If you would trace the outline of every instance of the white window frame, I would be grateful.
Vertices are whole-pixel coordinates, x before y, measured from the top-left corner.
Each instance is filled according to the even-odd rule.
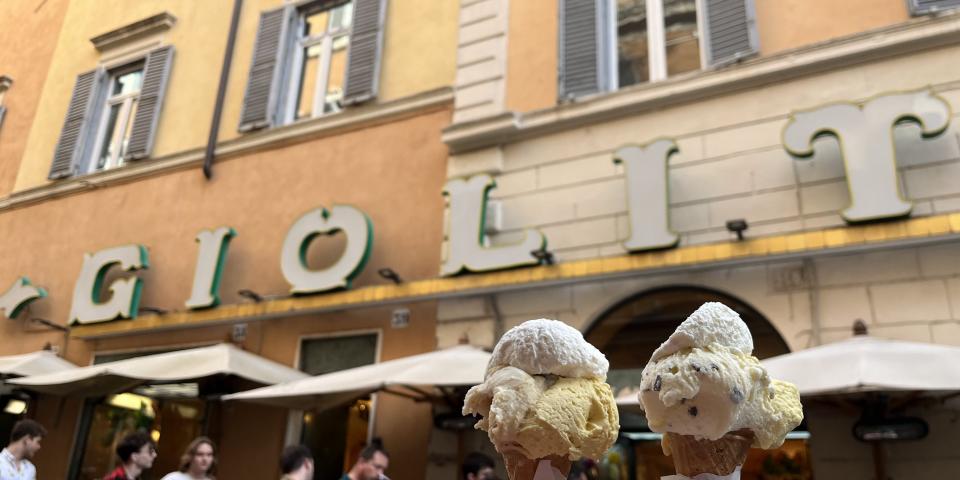
[[[105,83],[98,86],[103,92],[104,99],[98,107],[98,125],[95,131],[94,146],[86,165],[86,174],[109,170],[124,165],[122,146],[118,146],[102,168],[97,167],[104,142],[108,141],[105,137],[110,111],[114,105],[121,105],[115,128],[122,125],[124,129],[128,125],[134,100],[139,98],[142,91],[143,73],[145,73],[145,59],[140,59],[109,69],[106,78]],[[141,74],[141,88],[135,92],[110,96],[110,90],[117,77],[137,70],[133,67],[138,63]],[[120,135],[121,141],[128,134]]]
[[[346,36],[349,40],[352,34],[353,18],[353,1],[349,0],[332,6],[310,5],[299,8],[296,12],[293,28],[295,33],[291,48],[288,80],[285,106],[282,117],[282,123],[287,124],[298,121],[339,112],[341,108],[328,112],[324,112],[329,77],[330,65],[333,53],[333,44],[336,39]],[[302,69],[305,49],[319,45],[322,51],[319,58],[318,73],[313,87],[314,93],[312,109],[310,117],[297,119],[296,115],[300,98]],[[328,24],[323,34],[319,36],[302,37],[302,33],[308,16],[324,10],[330,12],[349,3],[351,19],[348,27],[335,29],[331,31],[329,23],[333,18],[332,14],[328,16]]]
[[[663,0],[646,0],[648,57],[649,80],[645,83],[659,82],[668,79],[667,66],[665,30],[665,22]],[[608,50],[609,59],[608,63],[609,67],[608,72],[612,91],[620,89],[619,80],[618,23],[617,0],[608,0],[608,29],[609,34],[606,40],[612,45]],[[704,20],[702,13],[705,0],[695,0],[695,6],[697,22],[697,30],[700,58],[700,71],[707,69]]]

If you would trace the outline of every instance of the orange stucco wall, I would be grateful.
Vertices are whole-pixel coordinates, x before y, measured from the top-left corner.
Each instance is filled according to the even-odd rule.
[[[136,242],[149,248],[150,269],[138,273],[144,282],[141,306],[181,311],[190,293],[197,252],[195,237],[200,230],[226,226],[235,227],[239,235],[231,242],[221,285],[222,304],[247,302],[235,292],[247,288],[264,295],[287,295],[290,289],[280,270],[281,243],[293,222],[309,209],[348,203],[366,212],[375,227],[372,254],[363,273],[353,283],[358,286],[383,283],[376,270],[388,266],[408,280],[436,277],[440,262],[444,203],[441,191],[446,178],[446,151],[438,136],[451,119],[449,105],[385,124],[375,125],[330,137],[308,138],[276,148],[219,159],[212,181],[206,181],[199,169],[177,171],[0,212],[0,231],[18,232],[0,239],[4,259],[0,284],[7,285],[23,274],[48,290],[50,297],[36,301],[19,320],[0,322],[0,335],[12,340],[0,344],[0,355],[35,351],[48,341],[61,349],[67,359],[81,365],[90,364],[94,352],[112,352],[213,343],[228,340],[231,326],[225,325],[140,334],[96,340],[66,339],[62,334],[25,323],[26,316],[66,323],[73,290],[85,253]],[[356,330],[382,331],[380,359],[387,360],[435,349],[435,304],[408,305],[413,315],[409,328],[391,329],[389,307],[249,323],[244,349],[293,367],[301,337]],[[250,411],[258,407],[227,406],[223,407],[223,443],[220,457],[232,464],[220,472],[227,478],[228,467],[249,473],[243,459],[256,458],[258,478],[270,478],[277,472],[273,460],[282,445],[286,411],[268,408],[254,415],[262,421],[250,425]],[[385,399],[378,405],[375,429],[393,452],[392,479],[422,478],[429,429],[416,426],[430,425],[429,408],[403,399]],[[43,471],[65,471],[76,420],[75,406],[47,441],[61,452],[59,456],[42,456],[37,462]],[[321,237],[310,251],[310,261],[319,265],[334,258],[343,243]],[[53,406],[36,411],[41,422],[54,422]],[[261,447],[253,458],[251,440]]]
[[[756,0],[755,4],[761,51],[761,55],[770,55],[785,50],[828,40],[909,20],[906,0],[848,0],[839,2],[831,0]]]
[[[0,131],[0,195],[5,196],[12,191],[29,132],[31,127],[67,6],[68,0],[52,0],[45,2],[9,1],[0,4],[0,73],[13,79],[13,85],[5,95],[4,104],[7,109]]]
[[[507,72],[506,105],[508,110],[524,112],[553,106],[557,100],[558,36],[558,2],[553,0],[510,1],[508,42],[507,46]]]

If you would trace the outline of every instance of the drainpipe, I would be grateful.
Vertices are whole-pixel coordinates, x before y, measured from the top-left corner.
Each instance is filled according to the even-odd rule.
[[[820,288],[816,266],[813,260],[809,258],[805,258],[802,266],[804,273],[810,283],[809,297],[811,317],[811,346],[818,346],[822,344],[822,328],[820,304]]]
[[[218,88],[216,101],[209,135],[204,158],[203,171],[204,176],[209,181],[212,177],[212,169],[220,124],[226,88],[233,55],[242,4],[242,0],[234,0],[230,29],[228,35]]]

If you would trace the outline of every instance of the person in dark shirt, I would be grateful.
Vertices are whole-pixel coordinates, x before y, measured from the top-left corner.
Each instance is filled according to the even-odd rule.
[[[157,455],[156,445],[147,433],[139,431],[126,435],[116,447],[116,452],[120,460],[120,465],[110,473],[102,480],[134,480],[139,479],[142,472],[151,468]]]

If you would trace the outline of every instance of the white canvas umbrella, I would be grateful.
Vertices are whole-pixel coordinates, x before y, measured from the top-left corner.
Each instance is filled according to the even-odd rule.
[[[865,335],[857,335],[850,339],[762,360],[772,378],[788,381],[795,384],[803,396],[829,395],[878,391],[911,391],[944,392],[960,390],[960,348],[933,344],[882,339]]]
[[[436,351],[340,371],[224,396],[224,400],[240,400],[298,409],[316,409],[335,405],[363,395],[383,390],[424,400],[429,395],[425,389],[475,385],[482,383],[490,354],[477,347],[463,345]],[[414,392],[412,396],[391,386]]]
[[[25,354],[5,356],[0,356],[0,376],[9,377],[14,376],[18,377],[51,373],[77,369],[77,366],[59,357],[51,351],[42,350]]]
[[[144,384],[157,384],[196,380],[215,375],[232,375],[263,384],[271,384],[304,378],[308,376],[297,370],[226,344],[220,344],[211,346],[152,355],[14,379],[7,382],[34,391],[61,395],[78,394],[89,396],[116,392]]]

